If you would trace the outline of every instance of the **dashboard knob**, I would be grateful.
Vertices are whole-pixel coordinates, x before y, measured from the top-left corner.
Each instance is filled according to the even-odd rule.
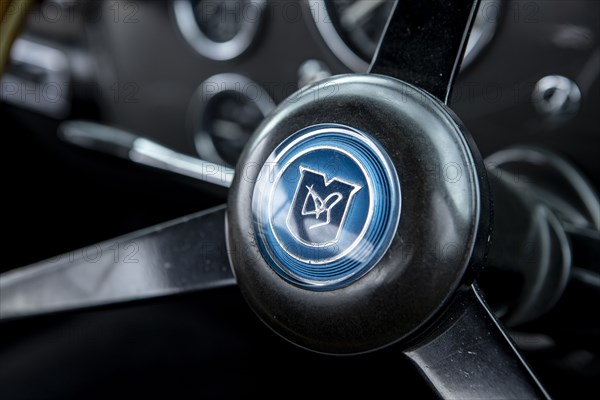
[[[572,80],[566,77],[558,75],[548,75],[539,80],[534,87],[532,95],[532,101],[536,110],[542,115],[554,119],[562,119],[569,118],[575,115],[581,106],[581,92],[577,84]]]

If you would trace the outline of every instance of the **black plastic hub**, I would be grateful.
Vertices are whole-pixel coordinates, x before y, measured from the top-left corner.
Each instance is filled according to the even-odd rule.
[[[456,292],[470,283],[482,262],[489,239],[490,209],[486,175],[481,158],[459,120],[442,102],[423,91],[396,79],[377,75],[351,75],[331,78],[288,99],[258,128],[241,157],[228,202],[228,246],[237,281],[247,301],[262,320],[280,335],[303,347],[320,352],[345,354],[369,351],[399,341],[406,341],[425,327],[445,307]],[[379,143],[392,162],[399,179],[402,206],[398,225],[390,245],[374,268],[350,285],[330,290],[312,290],[296,285],[281,277],[266,260],[258,242],[252,205],[256,186],[263,179],[272,179],[267,172],[259,175],[261,167],[281,142],[298,131],[315,124],[341,124],[367,133]],[[286,182],[296,187],[298,180]]]

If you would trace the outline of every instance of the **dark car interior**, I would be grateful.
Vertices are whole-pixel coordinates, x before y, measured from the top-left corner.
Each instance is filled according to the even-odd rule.
[[[234,170],[251,135],[295,92],[343,74],[366,74],[373,60],[397,2],[388,0],[27,0],[1,0],[8,7],[1,26],[14,15],[25,15],[1,77],[0,111],[4,145],[4,256],[0,265],[0,277],[20,268],[63,254],[64,260],[101,242],[227,203],[228,189],[166,164],[132,160],[118,152],[111,131],[144,139],[183,160],[200,160]],[[600,2],[593,0],[481,0],[448,103],[472,137],[491,176],[515,167],[510,178],[543,186],[535,195],[555,205],[556,222],[567,237],[539,239],[527,218],[502,201],[504,194],[494,192],[495,232],[509,232],[507,242],[490,251],[489,258],[504,268],[485,267],[477,279],[484,297],[539,382],[553,399],[593,398],[600,375],[600,213],[597,191],[600,187]],[[420,372],[398,346],[354,356],[334,356],[308,351],[290,343],[257,319],[238,288],[233,286],[89,307],[15,318],[0,316],[0,397],[5,399],[197,397],[205,398],[292,397],[322,398],[351,396],[418,398],[465,398],[463,392],[443,392]],[[136,250],[116,240],[115,258],[137,257]],[[432,163],[426,171],[452,181],[455,171]],[[84,140],[73,130],[89,127],[95,140]],[[447,359],[474,348],[447,349]],[[483,385],[501,385],[496,378]]]

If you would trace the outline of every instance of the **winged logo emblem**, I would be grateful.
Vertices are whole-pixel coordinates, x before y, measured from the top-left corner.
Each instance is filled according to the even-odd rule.
[[[298,186],[288,214],[287,225],[290,232],[303,243],[318,246],[335,243],[337,240],[351,204],[352,197],[360,190],[362,186],[337,178],[328,179],[325,175],[317,171],[301,166]]]
[[[343,195],[338,192],[331,193],[324,199],[321,198],[313,188],[314,184],[306,187],[308,190],[308,194],[305,199],[302,211],[302,216],[310,215],[314,215],[317,220],[319,220],[322,214],[325,213],[325,220],[321,223],[315,224],[310,226],[309,229],[314,229],[327,224],[331,223],[331,209],[343,199]],[[313,206],[311,211],[309,203],[312,203]],[[309,200],[312,199],[312,202]]]

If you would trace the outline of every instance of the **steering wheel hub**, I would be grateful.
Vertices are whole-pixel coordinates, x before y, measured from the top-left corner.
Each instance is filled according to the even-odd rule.
[[[239,161],[228,204],[227,236],[229,252],[238,283],[249,304],[264,322],[284,337],[301,346],[325,353],[354,353],[372,350],[411,336],[422,328],[444,308],[457,290],[470,284],[483,255],[489,232],[489,203],[483,164],[476,151],[469,143],[463,127],[445,105],[427,93],[397,79],[375,75],[353,75],[335,77],[304,90],[285,101],[256,131]]]

